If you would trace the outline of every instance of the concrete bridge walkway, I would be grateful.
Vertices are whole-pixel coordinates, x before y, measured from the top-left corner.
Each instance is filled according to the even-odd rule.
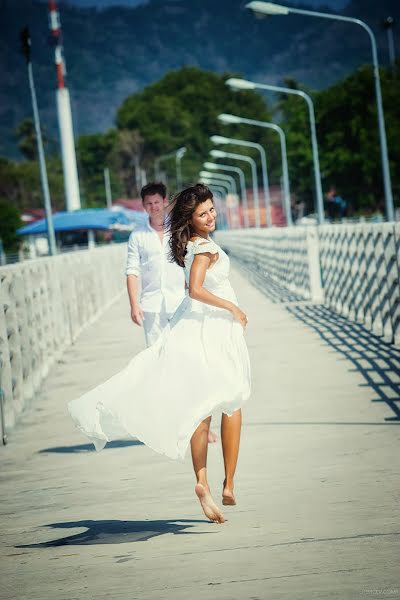
[[[195,496],[190,455],[182,465],[157,455],[135,440],[113,443],[98,455],[74,427],[66,412],[65,403],[112,374],[143,346],[142,332],[130,324],[125,295],[83,333],[52,370],[41,392],[10,436],[9,445],[0,449],[1,565],[0,598],[10,600],[76,599],[147,600],[241,600],[333,598],[344,600],[381,597],[400,598],[399,542],[400,530],[398,489],[399,481],[399,352],[319,307],[299,303],[285,306],[272,303],[235,269],[233,283],[249,319],[247,338],[253,366],[253,396],[244,413],[243,437],[236,486],[238,506],[226,508],[227,523],[219,527],[204,520]],[[210,480],[215,497],[219,501],[223,476],[220,443],[209,447]]]

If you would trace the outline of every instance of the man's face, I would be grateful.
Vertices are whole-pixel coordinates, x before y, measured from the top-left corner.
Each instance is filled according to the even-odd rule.
[[[150,217],[154,217],[164,213],[164,210],[168,203],[167,199],[162,197],[160,194],[155,194],[153,195],[146,195],[143,200],[143,205],[144,209]]]

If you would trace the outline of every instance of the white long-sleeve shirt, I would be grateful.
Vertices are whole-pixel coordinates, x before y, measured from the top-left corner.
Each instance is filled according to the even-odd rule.
[[[140,304],[144,312],[158,312],[163,311],[173,314],[185,295],[185,284],[184,269],[168,261],[169,245],[169,233],[164,233],[162,242],[157,232],[151,226],[148,222],[131,233],[128,243],[128,252],[126,270],[126,275],[133,274],[141,278],[141,291]]]

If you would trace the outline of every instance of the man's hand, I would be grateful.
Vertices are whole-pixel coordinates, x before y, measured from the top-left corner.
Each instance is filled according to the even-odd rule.
[[[131,310],[131,315],[132,321],[136,324],[140,326],[142,326],[144,317],[143,312],[140,306],[138,305],[139,306],[132,307]]]

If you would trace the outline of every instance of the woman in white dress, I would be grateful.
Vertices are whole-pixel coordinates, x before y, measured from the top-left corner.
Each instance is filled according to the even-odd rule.
[[[138,438],[152,449],[173,459],[183,460],[190,443],[193,465],[197,482],[195,490],[206,516],[217,524],[225,521],[223,514],[212,498],[207,480],[208,433],[213,412],[222,412],[221,435],[225,472],[222,494],[222,503],[227,506],[236,504],[233,488],[239,448],[241,425],[241,408],[250,395],[250,365],[244,334],[247,318],[237,304],[237,299],[229,281],[229,257],[208,235],[215,230],[216,212],[211,191],[204,185],[198,184],[179,193],[175,198],[169,220],[171,259],[184,268],[188,293],[157,342],[134,357],[125,368],[104,383],[68,404],[68,409],[76,424],[93,442],[97,450],[101,450],[109,440],[128,435]]]

